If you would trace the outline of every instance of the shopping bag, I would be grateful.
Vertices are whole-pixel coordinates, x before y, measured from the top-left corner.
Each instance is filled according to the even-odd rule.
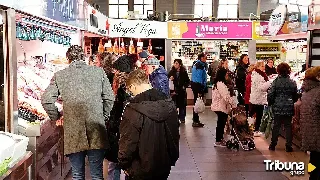
[[[270,106],[269,106],[265,108],[263,114],[262,121],[260,125],[260,132],[264,132],[265,136],[265,138],[268,138],[272,131],[272,127],[273,117],[272,107]]]
[[[205,104],[202,98],[200,96],[199,99],[198,97],[194,107],[194,112],[197,113],[203,113],[205,110]]]
[[[173,91],[174,89],[174,84],[172,80],[169,80],[169,89]]]

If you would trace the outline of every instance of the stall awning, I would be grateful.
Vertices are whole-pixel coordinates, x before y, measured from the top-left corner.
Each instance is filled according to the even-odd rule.
[[[300,39],[307,39],[307,32],[300,32],[300,33],[284,34],[279,35],[267,38],[270,40],[275,41],[295,40]]]

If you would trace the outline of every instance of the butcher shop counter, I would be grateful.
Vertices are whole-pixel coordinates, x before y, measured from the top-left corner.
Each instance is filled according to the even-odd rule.
[[[27,136],[29,138],[29,142],[27,150],[31,151],[34,154],[33,159],[33,163],[31,169],[31,174],[32,180],[48,180],[46,179],[55,180],[60,180],[65,178],[70,170],[71,166],[68,160],[63,153],[63,128],[56,126],[55,122],[48,120],[44,120],[40,123],[30,123],[23,119],[19,118],[18,123],[19,124],[18,128],[19,134]]]

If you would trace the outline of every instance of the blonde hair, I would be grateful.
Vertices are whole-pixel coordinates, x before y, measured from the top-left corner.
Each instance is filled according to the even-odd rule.
[[[251,64],[248,68],[248,72],[252,72],[256,67],[255,65]]]
[[[126,80],[126,87],[130,87],[133,84],[139,85],[143,84],[147,84],[149,83],[149,79],[148,76],[144,70],[138,69],[136,70],[135,70],[130,73],[129,74]]]
[[[256,62],[256,63],[254,68],[257,69],[257,68],[265,66],[265,63],[263,61],[260,61]]]

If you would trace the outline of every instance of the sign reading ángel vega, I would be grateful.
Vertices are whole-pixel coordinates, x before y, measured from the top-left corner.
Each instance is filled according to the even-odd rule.
[[[136,20],[116,19],[108,19],[109,27],[109,36],[112,37],[122,37],[143,38],[167,38],[168,34],[167,29],[167,23],[165,22],[149,21]]]

